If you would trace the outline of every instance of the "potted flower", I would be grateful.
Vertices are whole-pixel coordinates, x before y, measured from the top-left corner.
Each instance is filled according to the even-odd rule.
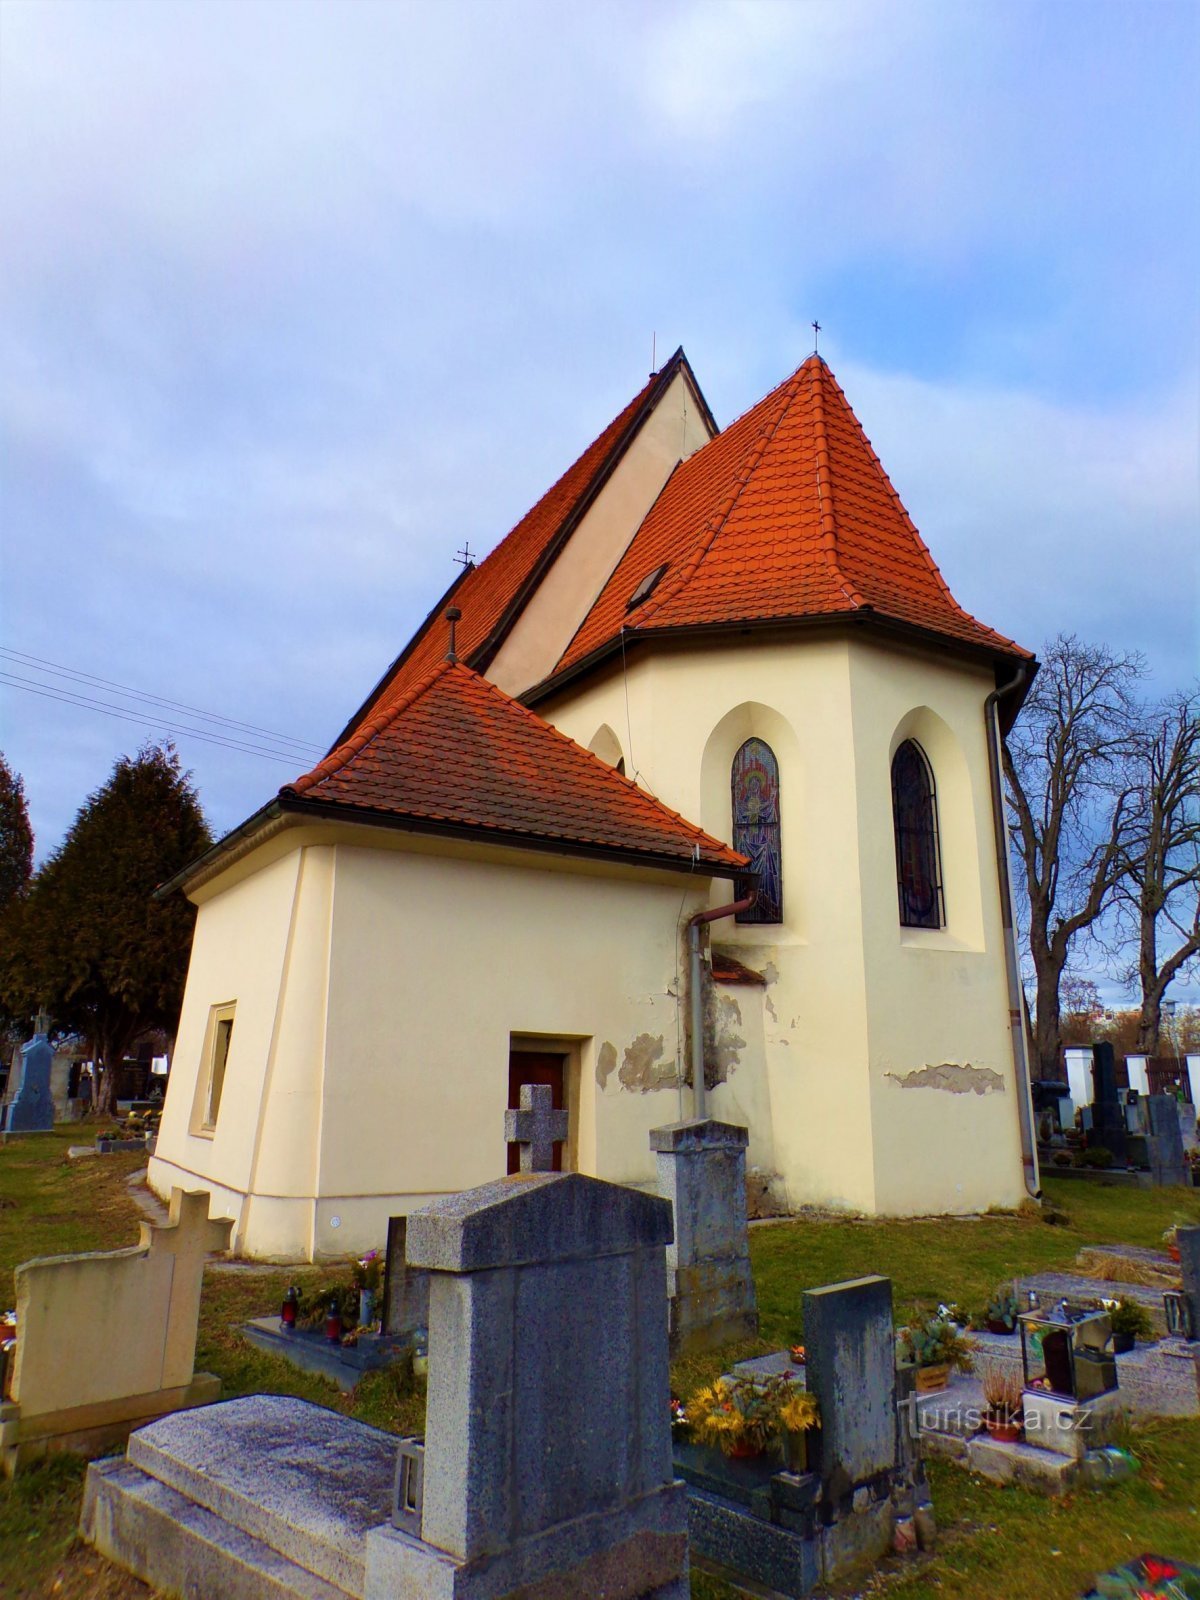
[[[808,1431],[820,1425],[817,1399],[798,1386],[790,1372],[760,1382],[750,1378],[722,1378],[698,1392],[688,1405],[687,1417],[694,1441],[719,1449],[726,1456],[737,1459],[761,1456],[769,1449],[784,1453]]]
[[[1181,1256],[1177,1238],[1178,1224],[1172,1223],[1163,1233],[1162,1237],[1165,1248],[1171,1259],[1176,1262],[1181,1261]]]
[[[372,1249],[364,1257],[357,1260],[352,1267],[352,1282],[358,1293],[358,1327],[365,1330],[373,1322],[375,1300],[380,1284],[382,1265],[378,1251]]]
[[[916,1366],[916,1388],[919,1393],[935,1392],[945,1388],[951,1371],[970,1372],[973,1367],[974,1344],[960,1333],[956,1325],[941,1317],[935,1317],[922,1324],[910,1325],[899,1330],[897,1337],[897,1357],[902,1364]]]
[[[1020,1438],[1023,1422],[1022,1377],[1019,1371],[1011,1371],[993,1363],[985,1366],[982,1371],[982,1386],[985,1403],[983,1422],[989,1437],[1006,1442],[1015,1442]]]
[[[1018,1312],[1018,1302],[1016,1293],[1011,1284],[1004,1284],[997,1288],[985,1311],[985,1325],[988,1332],[994,1334],[1011,1334],[1015,1331]]]
[[[672,1438],[685,1439],[690,1436],[691,1425],[685,1405],[678,1397],[670,1396],[670,1415]]]
[[[1114,1300],[1106,1299],[1101,1302],[1108,1313],[1112,1330],[1114,1354],[1128,1353],[1134,1349],[1137,1339],[1150,1340],[1154,1335],[1154,1326],[1148,1311],[1136,1300],[1123,1298]]]

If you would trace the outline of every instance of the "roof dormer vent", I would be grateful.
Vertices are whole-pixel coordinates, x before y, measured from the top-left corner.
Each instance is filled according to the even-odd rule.
[[[668,563],[664,563],[645,575],[635,589],[627,603],[627,610],[632,610],[649,598],[668,569]]]

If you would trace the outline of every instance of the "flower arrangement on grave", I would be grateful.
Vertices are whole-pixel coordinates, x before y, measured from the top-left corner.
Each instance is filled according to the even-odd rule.
[[[1173,1261],[1179,1262],[1181,1258],[1178,1242],[1178,1223],[1172,1223],[1163,1233],[1162,1238],[1164,1246]]]
[[[373,1323],[375,1301],[380,1285],[382,1273],[382,1261],[378,1251],[372,1249],[363,1257],[356,1260],[351,1269],[353,1284],[358,1293],[358,1326],[364,1330]]]
[[[1023,1383],[1021,1373],[995,1363],[987,1363],[980,1369],[984,1401],[983,1422],[990,1436],[1013,1443],[1019,1438],[1023,1423]]]
[[[690,1432],[691,1425],[685,1405],[677,1396],[670,1396],[670,1417],[672,1436],[676,1438],[687,1437]]]
[[[1133,1349],[1138,1338],[1145,1340],[1153,1339],[1155,1331],[1153,1322],[1147,1310],[1137,1300],[1122,1298],[1102,1298],[1099,1303],[1108,1314],[1113,1336],[1114,1353],[1127,1353]]]
[[[799,1387],[791,1371],[760,1381],[749,1378],[722,1378],[699,1391],[692,1399],[687,1412],[693,1438],[699,1443],[715,1447],[728,1457],[743,1457],[764,1454],[768,1449],[786,1453],[788,1442],[821,1425],[816,1398]]]
[[[355,1261],[351,1269],[352,1282],[357,1290],[376,1293],[380,1286],[382,1274],[382,1260],[378,1251],[372,1249],[363,1257]]]
[[[974,1343],[962,1334],[957,1324],[941,1316],[936,1316],[923,1323],[904,1326],[897,1333],[897,1360],[900,1365],[917,1367],[917,1387],[922,1393],[944,1388],[951,1370],[968,1373],[973,1369]]]
[[[1016,1292],[1011,1284],[1003,1284],[998,1287],[986,1306],[984,1315],[986,1330],[993,1334],[1010,1334],[1015,1331],[1018,1312],[1018,1301]]]

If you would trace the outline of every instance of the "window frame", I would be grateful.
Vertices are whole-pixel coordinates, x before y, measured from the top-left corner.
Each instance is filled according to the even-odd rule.
[[[233,1036],[237,1001],[215,1004],[210,1009],[204,1044],[203,1067],[197,1087],[197,1095],[192,1132],[201,1137],[211,1138],[215,1136],[226,1084]]]
[[[932,765],[922,745],[913,736],[900,741],[893,753],[889,770],[897,885],[899,923],[902,928],[937,932],[947,927],[936,781]],[[901,809],[898,799],[896,768],[902,754],[909,749],[913,752],[925,782],[924,806],[925,814],[922,830],[922,852],[928,851],[934,896],[929,911],[922,913],[913,910],[914,891],[907,884],[904,863],[912,858],[905,846],[905,836],[913,831],[910,827],[901,828]]]
[[[739,838],[739,828],[747,826],[738,822],[738,800],[736,788],[739,762],[750,745],[759,746],[768,757],[774,784],[774,822],[767,825],[774,828],[774,852],[778,874],[778,903],[773,905],[764,904],[761,898],[761,885],[758,878],[740,877],[736,880],[738,899],[754,886],[759,889],[760,897],[750,909],[736,913],[735,922],[740,925],[779,926],[784,923],[784,881],[783,877],[781,779],[779,761],[772,746],[759,735],[752,734],[739,744],[730,764],[731,841],[735,850],[748,855]]]

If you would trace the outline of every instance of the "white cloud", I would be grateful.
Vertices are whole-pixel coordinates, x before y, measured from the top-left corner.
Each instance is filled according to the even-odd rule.
[[[1195,376],[1158,393],[1115,407],[1057,404],[1031,393],[964,382],[927,382],[850,362],[836,366],[839,379],[958,600],[988,623],[1034,647],[1061,629],[1144,650],[1163,687],[1181,684],[1200,667],[1195,596],[1200,547],[1200,383]]]

